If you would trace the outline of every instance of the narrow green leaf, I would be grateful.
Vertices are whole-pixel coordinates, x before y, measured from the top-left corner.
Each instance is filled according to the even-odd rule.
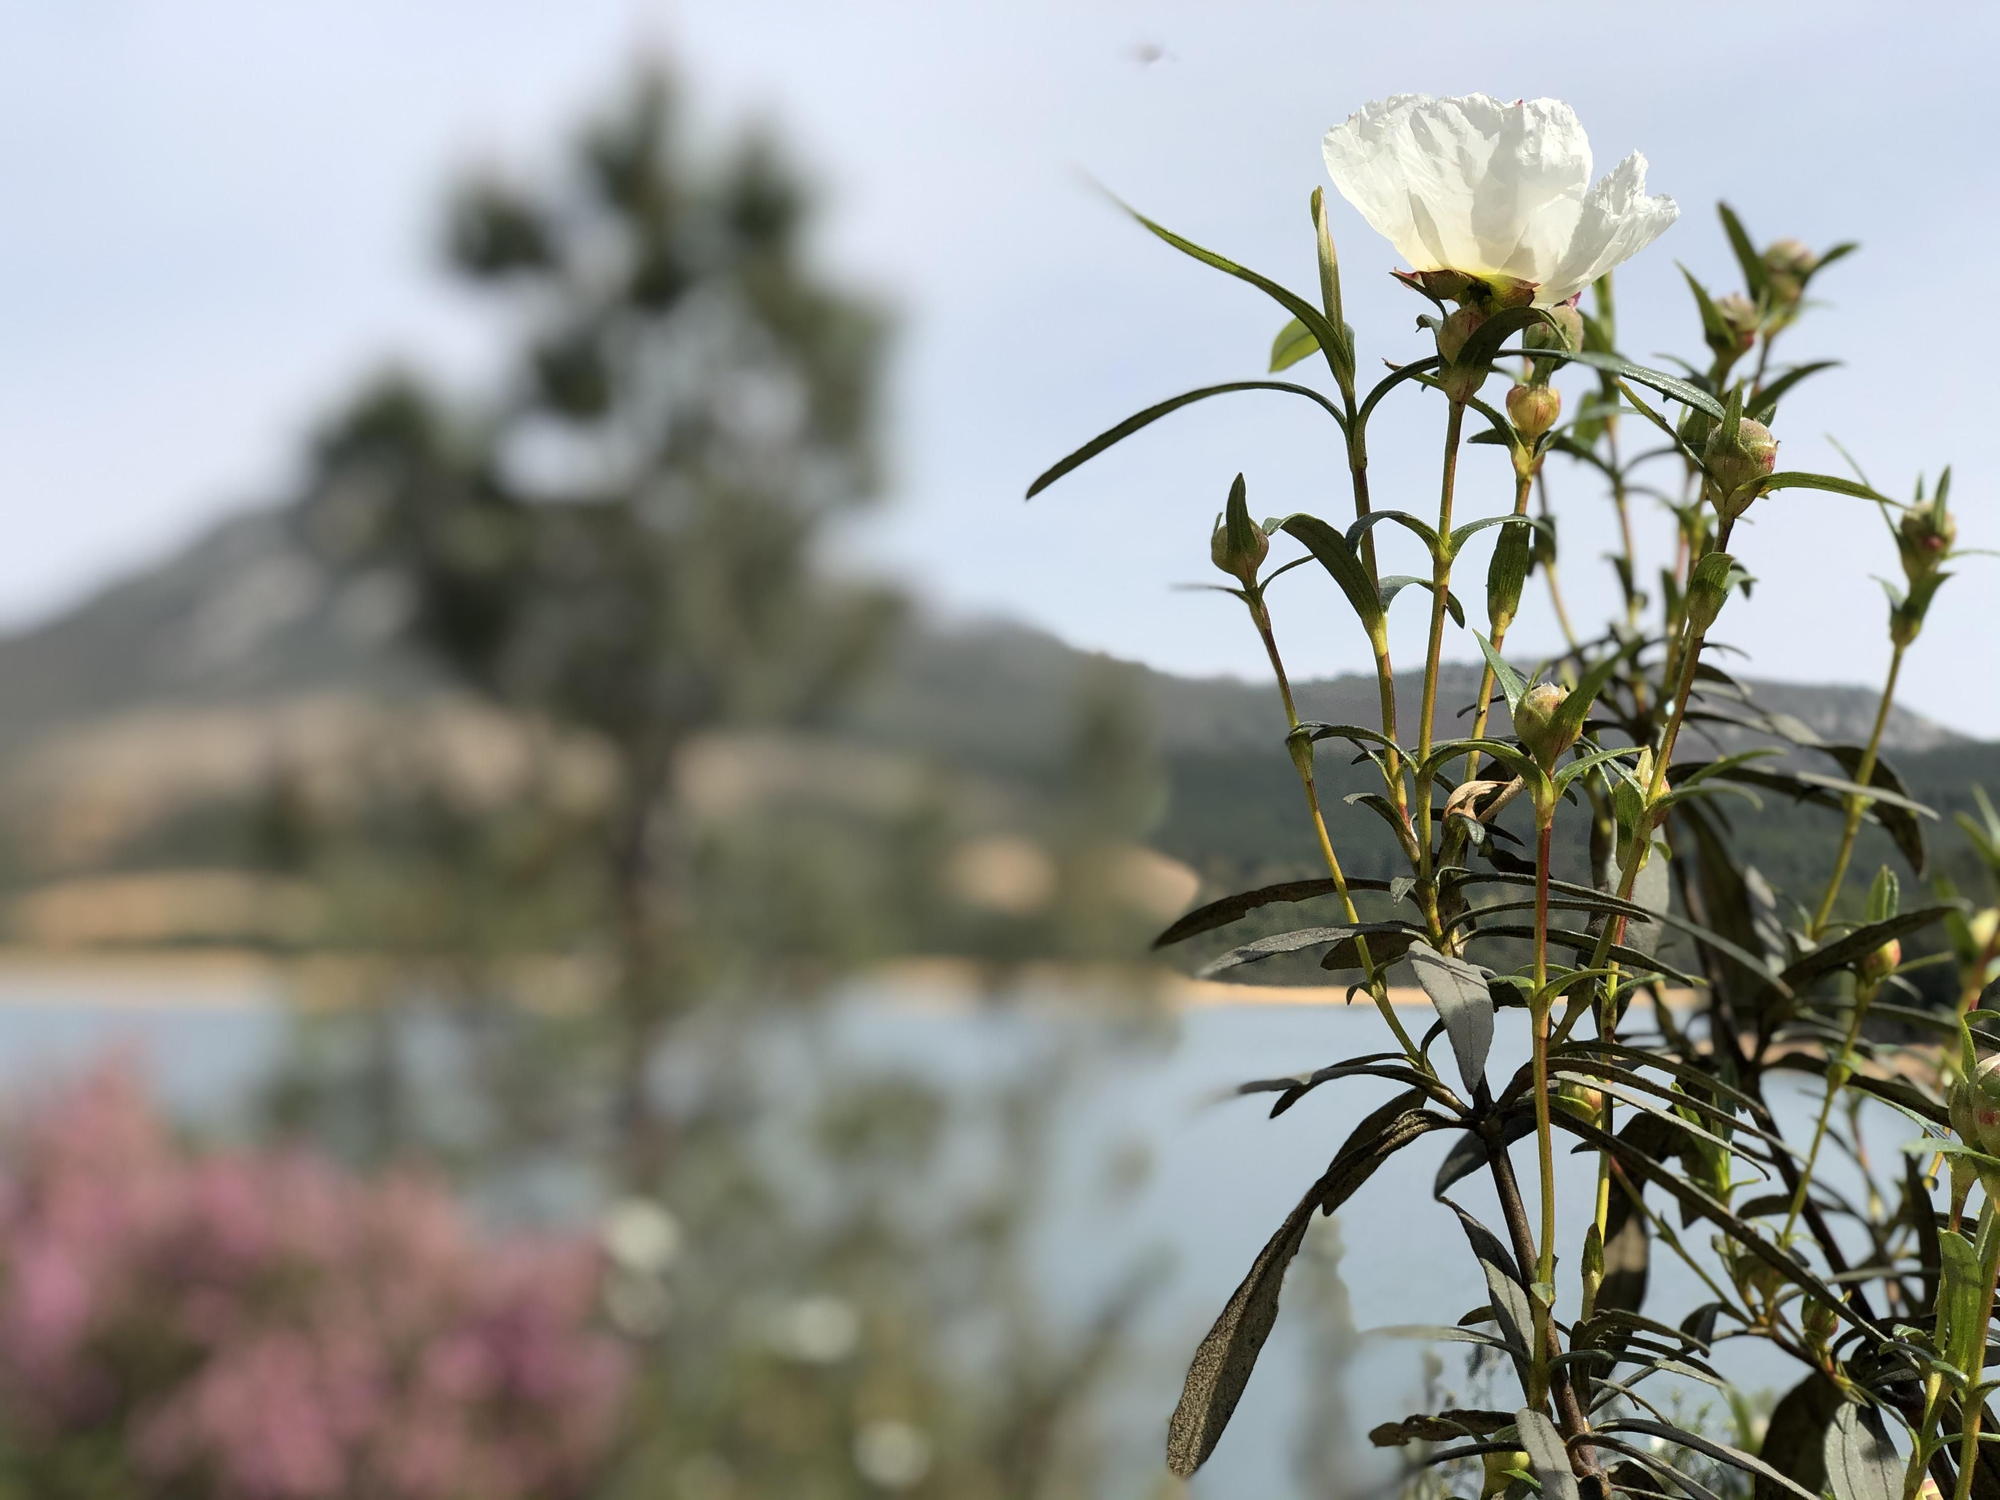
[[[1871,883],[1866,908],[1867,922],[1874,923],[1883,921],[1897,915],[1900,896],[1900,884],[1895,874],[1887,865],[1882,865]]]
[[[1455,558],[1467,540],[1479,531],[1496,526],[1511,526],[1525,533],[1538,530],[1546,533],[1551,530],[1542,518],[1523,514],[1508,513],[1481,518],[1454,529],[1449,536],[1448,555]]]
[[[1373,581],[1355,548],[1341,532],[1319,518],[1296,513],[1281,520],[1280,528],[1303,543],[1334,579],[1365,628],[1373,634],[1382,622],[1383,608]]]
[[[1281,304],[1312,333],[1323,351],[1329,351],[1329,363],[1338,378],[1339,372],[1331,353],[1341,345],[1340,333],[1331,327],[1324,313],[1278,283],[1182,237],[1121,202],[1120,206],[1149,231],[1170,245],[1197,260],[1258,288]]]
[[[1580,1500],[1580,1494],[1562,1437],[1548,1417],[1539,1409],[1524,1407],[1515,1413],[1515,1425],[1524,1450],[1528,1454],[1532,1472],[1544,1500]]]
[[[1789,370],[1764,387],[1757,393],[1746,412],[1752,419],[1768,425],[1775,417],[1779,401],[1800,383],[1814,374],[1840,365],[1842,361],[1824,360],[1809,363]]]
[[[1358,548],[1364,534],[1386,520],[1404,527],[1420,538],[1434,556],[1440,548],[1440,539],[1436,530],[1420,518],[1401,510],[1372,511],[1367,515],[1360,517],[1346,529],[1345,535],[1350,547]]]
[[[1697,302],[1705,339],[1711,348],[1719,352],[1736,350],[1736,336],[1718,310],[1709,294],[1699,281],[1683,266],[1679,266]]]
[[[1399,1150],[1447,1121],[1422,1109],[1422,1095],[1412,1092],[1392,1101],[1363,1120],[1339,1150],[1324,1176],[1314,1183],[1263,1248],[1195,1354],[1169,1428],[1167,1451],[1169,1468],[1182,1479],[1191,1476],[1211,1454],[1232,1415],[1275,1321],[1285,1272],[1301,1246],[1315,1210],[1331,1214]]]
[[[1408,586],[1415,585],[1435,595],[1435,586],[1432,580],[1410,575],[1392,575],[1381,579],[1378,597],[1385,613],[1396,595]],[[1447,590],[1446,603],[1447,611],[1455,623],[1462,628],[1465,623],[1463,605],[1456,595]]]
[[[1435,1007],[1450,1040],[1460,1075],[1468,1091],[1475,1093],[1483,1081],[1494,1034],[1494,1004],[1484,972],[1473,964],[1439,952],[1420,940],[1411,944],[1406,955],[1419,983]]]
[[[1294,903],[1337,893],[1337,884],[1328,877],[1277,883],[1222,898],[1185,914],[1160,934],[1151,945],[1155,949],[1173,945],[1188,938],[1235,921],[1252,911],[1270,904]],[[1386,888],[1386,882],[1363,877],[1347,877],[1349,889],[1379,891]]]
[[[1618,652],[1608,655],[1591,666],[1565,698],[1551,719],[1552,728],[1566,732],[1564,737],[1572,738],[1580,733],[1598,693],[1628,655],[1637,649],[1639,642],[1634,640]]]
[[[1746,286],[1752,298],[1761,302],[1769,297],[1769,280],[1762,256],[1758,254],[1737,215],[1726,202],[1718,202],[1718,211],[1731,246],[1744,277]]]
[[[1263,538],[1250,516],[1247,504],[1247,488],[1244,475],[1238,472],[1233,481],[1226,501],[1224,520],[1228,544],[1232,552],[1239,558],[1252,555]]]
[[[1502,352],[1537,359],[1544,358],[1582,364],[1646,387],[1719,420],[1723,416],[1724,406],[1714,396],[1688,381],[1664,372],[1641,366],[1619,355],[1588,350],[1519,349]]]
[[[1799,471],[1779,471],[1760,481],[1760,490],[1766,492],[1789,488],[1808,488],[1846,495],[1885,504],[1895,503],[1865,484],[1835,476]]]
[[[1104,432],[1067,456],[1042,474],[1029,487],[1025,498],[1031,499],[1055,482],[1120,441],[1163,417],[1188,405],[1221,394],[1243,391],[1264,390],[1282,391],[1306,397],[1323,407],[1345,431],[1346,419],[1341,410],[1319,391],[1292,383],[1257,380],[1226,383],[1187,392],[1147,408]]]
[[[1835,1412],[1826,1433],[1823,1454],[1826,1482],[1836,1500],[1901,1500],[1904,1486],[1904,1462],[1898,1455],[1877,1410],[1845,1402]]]
[[[1328,353],[1336,378],[1351,404],[1356,363],[1352,328],[1345,321],[1338,261],[1326,216],[1323,190],[1315,187],[1311,199],[1311,212],[1315,228],[1322,303],[1329,325],[1340,336],[1338,346]]]
[[[1208,978],[1230,969],[1265,960],[1276,955],[1328,944],[1338,944],[1356,937],[1407,935],[1413,931],[1421,931],[1401,922],[1385,922],[1311,927],[1270,935],[1232,949],[1212,960],[1198,971],[1197,977]]]
[[[1317,338],[1296,316],[1281,329],[1273,342],[1270,355],[1269,371],[1275,373],[1291,366],[1317,352],[1319,346]]]
[[[1475,631],[1474,636],[1504,695],[1511,715],[1517,708],[1529,685],[1504,659],[1484,636]]]

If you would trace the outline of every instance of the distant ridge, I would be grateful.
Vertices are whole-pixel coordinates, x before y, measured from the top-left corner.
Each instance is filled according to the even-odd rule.
[[[244,705],[328,690],[397,700],[434,693],[442,684],[436,672],[396,637],[407,607],[387,578],[337,579],[294,542],[279,511],[255,511],[227,519],[158,565],[133,572],[34,629],[0,638],[0,755],[87,721],[144,709]],[[841,728],[881,745],[955,756],[975,764],[1018,766],[1047,760],[1091,666],[1107,663],[1030,626],[991,620],[952,628],[922,627],[902,641]],[[1284,725],[1270,688],[1228,677],[1193,678],[1120,663],[1126,681],[1143,689],[1162,753],[1224,754],[1272,749]],[[1841,685],[1806,685],[1746,680],[1760,706],[1794,715],[1831,740],[1865,738],[1876,705],[1872,689]],[[1376,723],[1379,699],[1372,676],[1348,675],[1297,684],[1301,713],[1334,722]],[[1900,707],[1890,717],[1884,748],[1897,755],[1969,743],[1968,737]],[[1439,732],[1450,732],[1478,688],[1475,668],[1448,663],[1439,686]],[[1399,715],[1411,725],[1418,710],[1416,679],[1405,673],[1399,683]]]

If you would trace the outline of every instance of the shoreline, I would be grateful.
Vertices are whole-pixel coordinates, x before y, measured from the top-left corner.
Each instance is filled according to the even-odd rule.
[[[285,1005],[306,968],[338,961],[321,954],[286,958],[242,948],[88,949],[0,946],[0,1007],[74,1004],[100,1009],[235,1009]],[[1257,985],[1198,979],[1170,971],[1040,963],[1009,970],[999,977],[976,961],[956,958],[906,958],[872,966],[837,984],[834,994],[869,990],[890,1004],[915,1010],[958,1011],[1003,997],[1033,1005],[1093,994],[1113,1002],[1151,996],[1175,1012],[1241,1007],[1347,1007],[1347,985]],[[1389,999],[1398,1009],[1429,1010],[1432,1004],[1419,986],[1390,986]],[[1678,1011],[1694,999],[1691,990],[1669,990],[1667,1003]],[[1641,993],[1633,1004],[1647,1006],[1651,998]]]

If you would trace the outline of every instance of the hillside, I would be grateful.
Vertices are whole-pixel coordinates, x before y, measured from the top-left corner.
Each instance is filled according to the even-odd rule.
[[[162,564],[123,579],[42,626],[0,640],[0,759],[6,760],[11,882],[32,885],[46,867],[83,868],[123,846],[126,864],[174,856],[135,835],[171,821],[176,806],[251,794],[281,771],[308,773],[385,733],[443,735],[471,774],[494,776],[507,740],[490,715],[446,691],[435,673],[397,638],[403,605],[386,579],[335,580],[289,538],[281,516],[266,512],[231,518]],[[1151,842],[1219,884],[1310,861],[1296,783],[1279,746],[1283,720],[1268,686],[1227,678],[1190,679],[1091,656],[1028,627],[991,623],[948,630],[922,626],[903,637],[867,691],[826,734],[882,758],[936,762],[1029,792],[1055,772],[1077,704],[1087,691],[1114,689],[1151,724],[1167,790]],[[1899,710],[1890,720],[1885,749],[1917,794],[1945,814],[1968,805],[1973,782],[2000,786],[2000,746],[1973,741],[1923,717]],[[1758,703],[1801,719],[1830,740],[1863,738],[1875,704],[1863,687],[1752,682]],[[1773,879],[1815,857],[1832,820],[1778,805],[1733,813],[1740,834]],[[1370,722],[1377,712],[1373,678],[1347,676],[1298,684],[1302,713],[1331,721]],[[1332,821],[1358,873],[1388,862],[1378,825],[1366,813],[1338,805],[1347,771],[1324,755]],[[1477,689],[1472,667],[1449,667],[1440,692],[1440,731],[1449,732]],[[1405,726],[1417,713],[1415,680],[1398,685]],[[1938,844],[1956,845],[1946,820]]]

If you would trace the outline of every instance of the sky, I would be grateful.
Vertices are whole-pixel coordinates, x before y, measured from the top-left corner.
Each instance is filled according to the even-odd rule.
[[[1815,288],[1829,304],[1786,340],[1788,358],[1844,358],[1785,407],[1782,466],[1841,471],[1831,432],[1891,494],[1951,462],[1964,545],[2000,546],[1989,406],[1999,393],[1978,298],[2000,221],[1984,107],[2000,14],[1973,4],[1884,10],[1861,4],[1148,4],[557,0],[0,1],[0,497],[12,527],[0,557],[0,624],[32,623],[238,509],[282,496],[304,434],[368,370],[400,357],[475,388],[507,332],[439,272],[440,191],[467,166],[534,171],[641,55],[680,67],[703,131],[718,139],[752,118],[776,123],[822,194],[821,250],[842,277],[897,307],[892,490],[880,514],[842,544],[851,564],[903,575],[946,617],[1007,616],[1173,671],[1262,676],[1261,648],[1233,601],[1172,586],[1206,578],[1206,533],[1235,473],[1246,474],[1254,514],[1347,510],[1334,433],[1306,402],[1234,396],[1180,413],[1024,505],[1028,480],[1098,430],[1180,389],[1259,375],[1283,314],[1254,291],[1177,255],[1124,220],[1093,181],[1193,238],[1308,292],[1316,283],[1307,196],[1325,180],[1319,137],[1366,100],[1404,91],[1566,98],[1590,131],[1600,172],[1638,148],[1683,220],[1619,275],[1623,344],[1640,359],[1699,348],[1681,262],[1720,292],[1736,282],[1712,206],[1726,197],[1758,237],[1864,244]],[[1760,676],[1875,683],[1888,660],[1884,598],[1870,576],[1897,572],[1883,523],[1866,503],[1797,491],[1760,503],[1736,550],[1761,583],[1720,629]],[[1966,731],[2000,737],[1994,559],[1967,558],[1906,666],[1900,701]],[[1365,362],[1424,353],[1392,249],[1336,198],[1331,218]],[[1586,474],[1552,473],[1572,614],[1597,620],[1612,602],[1610,508]],[[1273,603],[1295,675],[1365,669],[1365,641],[1329,586],[1300,571]],[[1377,505],[1434,511],[1442,403],[1399,401],[1373,437]],[[1460,517],[1504,510],[1512,495],[1504,463],[1484,448],[1467,461]],[[1511,647],[1526,662],[1560,642],[1545,596],[1533,589]],[[1420,655],[1423,610],[1413,589],[1395,611],[1399,660]],[[1657,567],[1666,529],[1647,514],[1641,540]]]

